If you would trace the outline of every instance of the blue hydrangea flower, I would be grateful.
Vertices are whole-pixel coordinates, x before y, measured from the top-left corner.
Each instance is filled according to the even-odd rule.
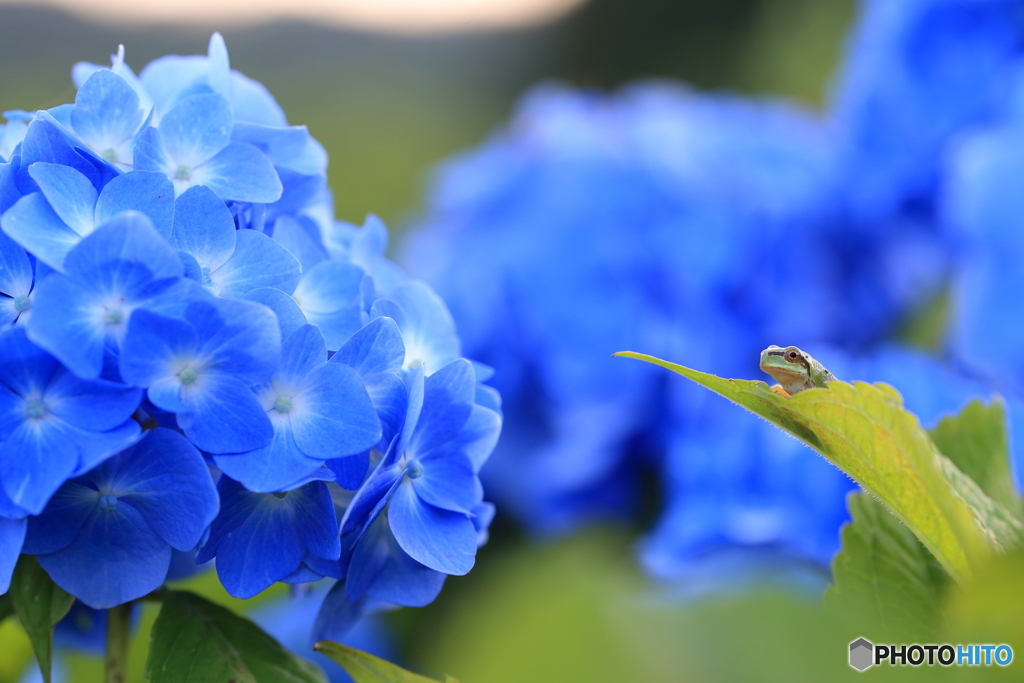
[[[135,310],[170,288],[183,273],[181,261],[144,215],[136,212],[123,212],[93,233],[68,253],[65,272],[52,274],[36,285],[33,312],[27,323],[30,338],[53,354],[80,377],[97,378],[103,370],[106,353],[117,353]]]
[[[147,397],[157,408],[176,414],[178,425],[196,446],[209,453],[236,453],[266,446],[273,438],[273,425],[252,388],[271,379],[281,357],[280,332],[276,318],[268,308],[247,301],[211,298],[194,300],[186,305],[180,318],[142,309],[133,314],[123,341],[120,368],[124,381],[134,386],[147,387]]]
[[[27,313],[31,305],[31,296],[35,279],[35,267],[27,252],[2,233],[0,233],[0,328],[16,321]]]
[[[149,432],[139,443],[63,486],[41,516],[30,518],[30,529],[23,552],[34,554],[56,583],[90,607],[108,608],[142,596],[158,587],[166,577],[173,549],[184,551],[194,549],[218,513],[218,499],[210,473],[200,453],[183,437],[171,430],[158,428]]]
[[[303,560],[310,555],[328,560],[337,560],[341,551],[336,513],[330,493],[323,482],[312,482],[291,491],[273,494],[253,493],[227,477],[223,477],[218,484],[222,510],[210,529],[210,535],[197,557],[197,562],[205,562],[215,557],[218,576],[229,593],[240,598],[252,597],[279,581],[303,582],[321,578],[303,569]]]
[[[104,380],[84,380],[75,376],[50,355],[30,342],[22,326],[0,332],[0,356],[5,360],[0,365],[0,484],[10,502],[32,514],[39,514],[54,493],[67,478],[83,473],[136,440],[140,432],[139,425],[130,418],[140,403],[140,394],[138,390]]]
[[[27,528],[27,521],[24,517],[17,519],[0,516],[0,596],[8,591],[12,575],[22,548]]]

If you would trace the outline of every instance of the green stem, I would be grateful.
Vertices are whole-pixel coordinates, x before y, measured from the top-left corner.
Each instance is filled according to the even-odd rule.
[[[105,674],[105,683],[125,683],[127,679],[127,667],[130,639],[132,603],[126,603],[107,610],[107,628]]]

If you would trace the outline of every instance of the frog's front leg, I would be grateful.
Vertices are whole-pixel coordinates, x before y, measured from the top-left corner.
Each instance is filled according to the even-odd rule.
[[[788,398],[792,395],[784,389],[780,384],[775,384],[770,387],[771,391],[783,397]]]

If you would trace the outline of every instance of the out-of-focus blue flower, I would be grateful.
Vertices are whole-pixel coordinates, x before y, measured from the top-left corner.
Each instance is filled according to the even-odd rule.
[[[266,307],[240,300],[211,299],[189,302],[181,319],[145,310],[135,312],[124,338],[120,368],[125,381],[134,386],[147,387],[147,397],[158,408],[176,414],[178,425],[196,446],[209,453],[236,453],[266,446],[273,438],[273,425],[251,387],[270,380],[280,360],[280,333],[276,318]]]
[[[84,380],[75,376],[50,355],[30,342],[21,326],[0,333],[0,450],[0,482],[7,500],[32,514],[39,514],[53,494],[67,478],[87,471],[137,439],[140,431],[139,425],[130,418],[139,403],[139,390],[103,380]]]
[[[100,376],[108,353],[117,353],[133,315],[142,306],[167,290],[183,272],[181,261],[144,215],[134,212],[124,212],[85,239],[67,254],[67,263],[63,273],[55,273],[39,282],[35,288],[33,312],[27,323],[29,337],[59,359],[80,377],[92,379]]]
[[[307,556],[336,561],[341,551],[336,513],[330,493],[323,482],[315,481],[285,493],[263,494],[248,491],[240,484],[223,476],[218,485],[222,510],[211,528],[209,537],[197,557],[197,562],[205,562],[215,557],[218,576],[229,593],[240,598],[252,597],[279,580],[298,584],[322,578],[303,565]]]
[[[91,608],[108,608],[142,596],[158,587],[166,577],[173,548],[184,552],[194,548],[218,513],[218,501],[210,473],[200,453],[182,436],[170,430],[158,428],[149,432],[139,443],[62,487],[42,515],[30,518],[30,529],[23,551],[35,555],[54,581]]]

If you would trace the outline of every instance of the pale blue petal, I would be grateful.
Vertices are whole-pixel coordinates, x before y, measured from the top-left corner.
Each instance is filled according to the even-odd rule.
[[[27,519],[11,519],[0,517],[0,596],[8,591],[12,575],[20,553],[25,538]]]
[[[479,471],[492,452],[500,435],[502,423],[501,417],[493,411],[475,404],[470,416],[456,438],[441,444],[437,447],[421,454],[422,457],[445,457],[449,454],[458,453],[468,458],[475,472]]]
[[[98,378],[102,370],[107,327],[101,319],[102,305],[94,301],[95,291],[83,292],[82,285],[67,277],[57,274],[46,277],[34,290],[32,314],[28,318],[25,326],[32,341],[49,351],[73,372],[82,378]]]
[[[94,214],[98,193],[88,178],[72,168],[53,163],[37,162],[29,166],[29,173],[35,181],[58,217],[69,227],[81,236],[91,233],[95,227]]]
[[[292,292],[299,280],[301,267],[295,257],[282,246],[264,234],[253,230],[245,229],[237,231],[237,239],[234,252],[224,265],[211,274],[211,280],[222,294],[238,296],[245,294],[254,289],[269,287],[279,289],[287,293]]]
[[[5,234],[0,231],[0,292],[10,297],[27,296],[31,291],[33,283],[33,274],[31,262],[25,250]]]
[[[331,359],[331,362],[341,363],[353,368],[364,378],[381,373],[395,373],[400,372],[405,355],[404,345],[397,325],[392,318],[381,317],[373,320],[354,334]]]
[[[310,312],[324,314],[334,312],[350,306],[360,298],[361,291],[360,287],[365,274],[361,269],[353,265],[337,261],[324,261],[303,274],[302,278],[295,290],[294,297],[307,316]]]
[[[232,103],[235,114],[236,120],[273,126],[286,126],[287,122],[283,111],[266,88],[258,82],[250,79],[237,72],[232,72]]]
[[[21,164],[23,169],[37,162],[48,162],[70,167],[85,175],[94,186],[98,188],[118,174],[116,169],[91,158],[87,158],[75,150],[72,144],[70,134],[48,113],[40,110],[29,125],[21,149]],[[29,184],[34,186],[34,182],[29,178]],[[27,189],[23,188],[27,192],[34,188]]]
[[[154,227],[152,221],[144,214],[134,211],[125,211],[108,221],[85,239],[67,257],[67,271],[80,273],[84,277],[94,277],[95,273],[111,269],[110,262],[114,260],[146,266],[155,279],[180,277],[184,271],[176,253]]]
[[[261,288],[250,291],[240,298],[262,304],[271,309],[275,314],[279,322],[282,339],[285,339],[299,328],[308,324],[301,310],[291,296],[275,288]]]
[[[379,419],[362,381],[353,369],[339,364],[328,364],[319,379],[293,399],[293,409],[290,414],[294,438],[300,449],[308,456],[326,459],[363,452],[378,443],[382,433]]]
[[[315,377],[310,375],[315,372],[318,377],[327,361],[327,351],[322,335],[314,325],[305,325],[291,334],[283,343],[281,361],[275,376],[275,384],[297,391],[305,388]]]
[[[228,51],[220,33],[216,32],[211,35],[208,47],[209,67],[208,77],[210,86],[213,90],[226,98],[230,99],[232,90],[231,85],[231,77]]]
[[[454,322],[444,302],[428,286],[418,282],[410,282],[396,287],[389,296],[402,307],[405,313],[405,321],[398,321],[406,347],[406,367],[418,361],[424,363],[428,374],[435,372],[461,355],[459,340],[455,330]]]
[[[156,407],[174,413],[183,412],[187,409],[181,398],[182,383],[176,374],[162,377],[152,382],[147,389],[147,397]]]
[[[198,338],[192,325],[182,320],[172,318],[143,309],[135,312],[132,316],[121,347],[120,366],[121,375],[126,382],[135,386],[146,387],[159,379],[177,374],[175,360],[193,358],[198,345]],[[174,409],[160,402],[153,402],[168,411]],[[158,390],[161,396],[166,396],[167,387]]]
[[[282,196],[283,186],[277,172],[268,158],[254,146],[242,143],[229,143],[212,158],[194,169],[191,180],[195,184],[201,184],[209,187],[225,200],[261,203],[267,204],[275,202]]]
[[[75,132],[80,138],[102,154],[104,150],[116,147],[133,136],[142,124],[144,115],[136,92],[123,78],[109,70],[99,70],[91,75],[80,88],[75,99],[75,106],[71,113],[71,122]]]
[[[464,514],[440,509],[425,503],[418,497],[410,481],[406,480],[394,494],[389,507],[388,518],[390,526],[400,546],[415,560],[434,570],[453,575],[464,575],[473,568],[477,547],[477,533],[471,520]]]
[[[407,450],[414,436],[416,429],[424,404],[424,377],[423,368],[419,366],[412,369],[404,378],[408,393],[408,399],[405,417],[398,443],[398,452],[403,453]]]
[[[115,428],[132,416],[141,401],[141,390],[103,380],[85,381],[66,371],[59,371],[51,380],[44,392],[43,397],[50,411],[73,426],[92,431],[103,431]]]
[[[161,119],[159,129],[168,158],[175,164],[193,169],[211,159],[228,144],[233,123],[233,118],[228,100],[220,94],[195,94],[180,100]]]
[[[281,346],[280,329],[273,312],[268,308],[256,303],[241,300],[217,298],[210,301],[193,303],[186,310],[186,317],[200,333],[200,355],[206,359],[206,366],[220,373],[228,374],[251,386],[262,384],[271,378],[280,361]]]
[[[165,541],[177,550],[188,551],[195,548],[207,528],[213,521],[219,509],[219,500],[210,472],[201,455],[183,436],[169,429],[158,428],[149,432],[145,438],[120,457],[120,466],[111,484],[114,494],[137,509],[149,525]]]
[[[0,294],[0,328],[4,327],[18,319],[21,314],[15,303],[15,299]]]
[[[0,217],[0,224],[7,236],[52,268],[63,272],[68,253],[81,239],[81,235],[67,226],[54,211],[41,193],[35,192],[21,198]]]
[[[208,373],[183,393],[183,401],[189,411],[178,414],[178,423],[186,435],[197,447],[211,454],[244,452],[265,446],[273,437],[273,428],[265,411],[250,388],[233,376]]]
[[[143,596],[159,587],[163,582],[170,564],[171,548],[148,525],[137,510],[119,501],[112,509],[96,508],[85,523],[77,538],[67,547],[54,553],[36,556],[40,564],[57,584],[87,605],[96,609],[106,609]]]
[[[236,231],[233,219],[230,211],[221,199],[208,188],[201,186],[196,186],[188,189],[178,197],[174,204],[173,230],[170,239],[170,245],[193,256],[199,264],[211,271],[215,270],[227,261],[235,249]]]
[[[275,429],[273,439],[267,446],[241,454],[214,455],[214,462],[225,474],[241,483],[251,491],[267,493],[292,489],[299,482],[308,477],[321,467],[323,461],[307,457],[296,447],[287,419],[272,420]]]
[[[122,212],[131,210],[140,212],[148,217],[157,233],[166,238],[170,236],[175,207],[173,185],[164,173],[139,170],[134,170],[119,176],[108,183],[101,192],[96,204],[95,222],[97,226],[105,224]]]
[[[181,92],[206,73],[208,69],[207,58],[199,55],[188,56],[168,55],[150,62],[141,72],[139,78],[146,90],[151,96],[157,109],[161,112],[166,112],[171,108]]]
[[[275,219],[273,231],[273,239],[284,247],[299,261],[304,272],[310,269],[327,258],[326,253],[306,228],[294,217],[286,215]]]
[[[163,138],[158,129],[150,127],[144,130],[137,138],[133,154],[134,168],[139,170],[162,173],[171,178],[175,176],[178,168],[168,155],[164,145]]]
[[[400,376],[392,373],[382,373],[365,378],[368,392],[381,421],[383,430],[382,439],[382,444],[389,444],[403,427],[409,406],[409,394],[405,384]]]

